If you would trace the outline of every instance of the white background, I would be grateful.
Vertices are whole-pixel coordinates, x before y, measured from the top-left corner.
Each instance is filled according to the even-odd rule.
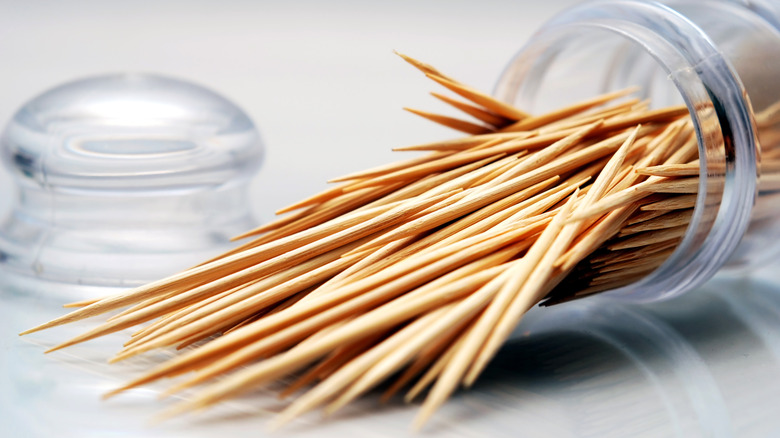
[[[5,1],[0,2],[0,120],[6,121],[29,98],[60,83],[88,75],[127,71],[155,72],[187,79],[211,88],[237,102],[255,120],[266,143],[267,157],[251,191],[259,219],[268,221],[273,210],[321,189],[328,178],[393,160],[392,147],[436,140],[455,134],[400,110],[404,106],[435,110],[444,108],[426,93],[438,88],[392,53],[393,49],[403,50],[480,89],[490,90],[506,63],[544,19],[577,1],[395,1],[389,2],[141,1]],[[755,279],[713,284],[674,302],[650,306],[598,305],[598,300],[550,311],[547,318],[525,326],[537,335],[505,351],[476,390],[457,395],[434,419],[424,436],[705,436],[780,436],[778,397],[780,390],[780,303],[775,272],[765,272],[772,280]],[[108,367],[101,363],[124,338],[112,337],[59,354],[42,356],[43,349],[83,326],[19,340],[15,332],[62,313],[7,296],[0,304],[0,436],[161,437],[262,436],[267,397],[226,405],[227,422],[189,419],[148,430],[144,422],[161,408],[153,391],[143,390],[104,404],[97,395],[123,381],[145,364]],[[416,408],[394,405],[382,409],[370,404],[324,424],[315,416],[277,436],[397,436],[406,432]],[[7,172],[0,169],[0,214],[8,208],[11,194]]]
[[[389,152],[392,147],[441,139],[455,134],[401,110],[405,106],[436,110],[444,107],[426,93],[439,88],[393,54],[394,48],[437,66],[448,74],[489,92],[506,64],[532,32],[554,13],[577,2],[572,0],[524,1],[399,1],[377,2],[347,1],[138,1],[116,2],[94,1],[5,1],[0,4],[0,120],[7,121],[26,100],[62,82],[90,75],[114,72],[154,72],[191,80],[219,92],[244,108],[259,127],[267,148],[266,160],[255,183],[252,195],[260,221],[269,219],[272,211],[320,189],[329,178],[399,158]],[[0,186],[8,185],[7,172],[1,171]],[[7,195],[0,199],[0,213],[8,206]]]

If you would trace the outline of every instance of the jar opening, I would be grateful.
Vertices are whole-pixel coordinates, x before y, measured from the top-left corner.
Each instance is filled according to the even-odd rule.
[[[636,283],[610,292],[612,296],[645,301],[675,296],[702,283],[723,265],[736,247],[750,222],[750,213],[755,195],[756,147],[751,110],[739,78],[704,32],[682,15],[660,4],[629,1],[606,1],[591,3],[566,11],[542,28],[512,61],[498,82],[495,95],[526,110],[537,113],[596,95],[637,85],[641,87],[641,97],[649,99],[654,108],[684,103],[688,107],[698,142],[700,167],[699,188],[691,222],[676,251],[657,269]]]

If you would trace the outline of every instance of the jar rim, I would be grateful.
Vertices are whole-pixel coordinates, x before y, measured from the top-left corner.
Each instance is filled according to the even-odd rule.
[[[543,26],[513,59],[502,74],[493,94],[506,101],[514,100],[524,92],[530,96],[539,90],[520,90],[524,80],[543,74],[550,64],[550,46],[567,38],[579,37],[583,31],[598,31],[631,41],[646,50],[669,75],[689,109],[696,133],[701,163],[698,195],[691,224],[676,250],[660,267],[633,284],[607,292],[608,296],[636,301],[654,301],[675,296],[696,287],[714,275],[734,251],[749,225],[751,211],[756,195],[757,139],[751,106],[740,79],[733,68],[706,33],[690,20],[668,6],[659,3],[633,0],[603,0],[583,4],[562,12]],[[707,193],[708,184],[707,139],[702,135],[702,103],[707,103],[719,124],[726,150],[722,195],[714,222],[702,242],[694,240],[704,207],[713,197]]]

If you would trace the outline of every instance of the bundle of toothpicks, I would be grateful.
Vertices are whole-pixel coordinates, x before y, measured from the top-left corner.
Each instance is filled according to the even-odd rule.
[[[653,271],[674,251],[691,219],[699,181],[697,140],[685,106],[650,110],[649,102],[630,97],[637,89],[618,90],[543,115],[532,115],[463,84],[428,65],[401,54],[405,60],[456,96],[432,95],[463,113],[468,120],[410,109],[414,113],[468,135],[455,139],[399,149],[428,152],[407,160],[333,179],[338,185],[281,210],[280,218],[240,236],[248,242],[214,259],[170,277],[96,301],[75,303],[73,312],[24,333],[28,333],[114,311],[103,325],[49,350],[55,350],[139,325],[112,363],[161,348],[194,346],[106,395],[110,396],[164,378],[187,375],[165,394],[199,386],[192,397],[162,412],[165,417],[197,410],[276,381],[292,382],[280,395],[298,395],[274,421],[277,426],[318,407],[330,414],[383,383],[385,400],[403,389],[407,402],[427,392],[414,424],[421,426],[458,387],[471,387],[529,309],[540,303],[553,304],[628,285]]]

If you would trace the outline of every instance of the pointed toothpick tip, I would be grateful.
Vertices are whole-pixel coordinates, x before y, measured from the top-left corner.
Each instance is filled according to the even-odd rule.
[[[126,359],[131,356],[125,355],[124,355],[120,353],[108,359],[107,358],[107,363],[110,364],[114,364]]]
[[[427,412],[428,411],[422,410],[425,408],[420,408],[420,410],[414,419],[411,428],[414,433],[420,433],[424,427],[430,419],[431,413]]]
[[[412,58],[398,50],[399,49],[393,49],[393,53],[406,61],[411,63]]]
[[[167,409],[152,417],[149,421],[149,426],[156,426],[164,422],[193,411],[199,407],[191,402],[185,402],[175,404]]]
[[[293,420],[293,418],[288,418],[281,413],[274,417],[271,421],[269,421],[266,427],[266,431],[270,433],[276,433]]]
[[[165,390],[161,392],[157,395],[158,400],[164,400],[194,385],[193,381],[187,380],[188,381],[181,382],[177,384],[172,386]]]
[[[45,351],[44,350],[44,354],[48,354],[65,348],[74,345],[79,342],[70,341],[66,341],[68,342],[65,342],[50,348]]]
[[[110,399],[114,397],[131,388],[131,387],[126,386],[122,386],[122,387],[117,388],[102,394],[101,399],[105,401]]]
[[[37,332],[64,324],[66,322],[59,322],[61,318],[57,318],[57,319],[44,323],[32,328],[23,331],[19,333],[19,336],[22,336]]]

